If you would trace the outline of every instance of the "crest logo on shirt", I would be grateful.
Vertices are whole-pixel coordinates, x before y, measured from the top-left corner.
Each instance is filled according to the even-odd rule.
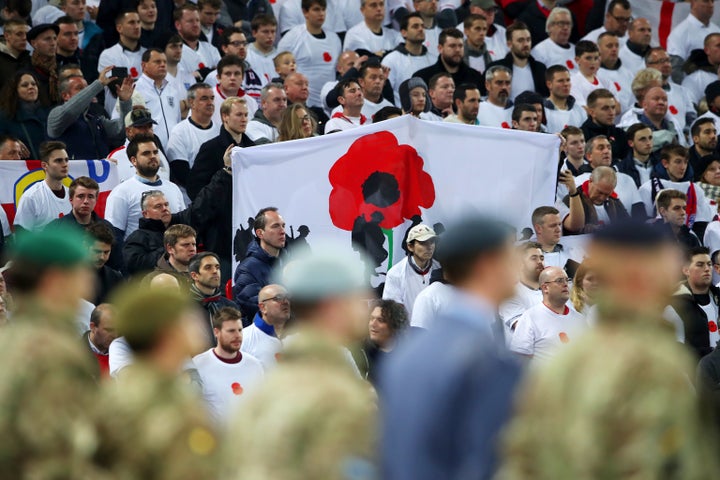
[[[167,98],[169,106],[174,108],[174,102],[175,104],[174,96],[171,96]]]

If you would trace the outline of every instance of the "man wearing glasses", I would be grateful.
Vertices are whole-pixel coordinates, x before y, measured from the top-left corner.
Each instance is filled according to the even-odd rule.
[[[291,316],[291,305],[290,298],[285,288],[279,285],[271,284],[261,289],[258,295],[258,303],[259,311],[252,320],[252,324],[244,328],[241,352],[250,354],[259,360],[265,370],[272,367],[276,364],[278,355],[282,350],[283,344],[281,340],[284,336],[285,325]]]
[[[535,46],[531,51],[531,56],[548,67],[556,64],[565,65],[571,73],[577,72],[577,67],[575,63],[575,53],[574,44],[570,42],[570,38],[573,28],[573,21],[571,12],[567,9],[562,7],[557,7],[552,10],[547,18],[546,29],[549,36],[541,41],[537,40],[531,28],[532,42]]]
[[[548,267],[541,272],[539,279],[543,302],[525,312],[518,320],[515,332],[510,343],[510,350],[534,360],[545,361],[550,359],[556,355],[562,346],[580,338],[588,326],[583,316],[566,306],[570,296],[569,279],[564,270],[558,267]]]
[[[583,37],[582,40],[588,40],[597,43],[600,35],[606,32],[614,33],[621,42],[627,40],[627,32],[629,23],[632,18],[631,6],[628,0],[612,0],[609,4],[605,17],[604,24],[599,28],[593,30]]]

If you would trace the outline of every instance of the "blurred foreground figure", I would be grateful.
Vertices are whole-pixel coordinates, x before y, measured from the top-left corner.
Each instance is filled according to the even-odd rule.
[[[264,382],[245,398],[230,426],[228,437],[223,444],[226,473],[219,478],[241,480],[376,479],[373,463],[376,446],[376,400],[370,386],[359,377],[351,356],[343,345],[361,339],[367,328],[367,301],[363,280],[364,268],[361,262],[353,262],[345,255],[323,249],[323,254],[303,258],[287,265],[283,277],[276,279],[285,286],[293,301],[294,328],[285,339],[285,346],[277,365],[267,375]]]
[[[10,255],[13,266],[4,273],[8,281],[8,287],[17,301],[17,309],[0,335],[0,409],[0,476],[13,479],[36,478],[53,479],[98,478],[91,465],[96,439],[89,412],[93,406],[97,386],[93,379],[94,367],[76,332],[74,319],[80,305],[80,299],[89,294],[94,282],[81,232],[69,227],[48,227],[43,232],[18,234]]]
[[[172,288],[162,287],[144,288],[136,285],[127,287],[112,299],[117,310],[115,319],[118,333],[122,335],[133,352],[133,363],[125,368],[115,382],[108,384],[98,404],[104,413],[97,420],[99,430],[104,433],[104,440],[96,456],[98,462],[109,473],[107,478],[189,480],[216,478],[218,467],[217,453],[218,440],[204,409],[198,392],[182,374],[182,369],[188,359],[202,348],[204,339],[199,315],[188,298]]]
[[[692,387],[693,363],[688,353],[675,340],[673,329],[661,316],[672,292],[680,261],[679,253],[656,228],[645,224],[618,223],[597,232],[588,249],[588,266],[600,276],[602,286],[597,295],[597,324],[595,330],[569,345],[555,358],[531,376],[518,398],[517,415],[506,432],[503,464],[498,479],[685,479],[711,478],[717,475],[716,437],[712,424],[701,417],[699,402]]]
[[[451,303],[427,332],[398,347],[380,373],[383,427],[382,464],[382,478],[389,480],[489,479],[495,470],[498,434],[510,414],[513,393],[520,374],[520,368],[504,347],[501,327],[494,316],[499,304],[514,294],[519,264],[507,225],[487,219],[469,219],[447,230],[438,249],[438,257],[445,277],[454,288]]]

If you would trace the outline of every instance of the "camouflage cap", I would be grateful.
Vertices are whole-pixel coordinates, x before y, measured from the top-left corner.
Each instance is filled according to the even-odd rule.
[[[15,235],[15,239],[10,248],[9,256],[11,260],[20,260],[39,265],[70,268],[90,261],[89,252],[85,243],[86,235],[82,229],[72,226],[50,224],[44,230],[33,232],[25,231],[19,232]]]

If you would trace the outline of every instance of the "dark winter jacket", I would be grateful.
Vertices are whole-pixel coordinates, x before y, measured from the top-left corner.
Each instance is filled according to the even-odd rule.
[[[588,118],[582,125],[581,128],[587,141],[591,138],[601,135],[608,137],[612,147],[612,156],[614,161],[625,158],[627,156],[629,149],[626,133],[621,129],[613,125],[608,127],[599,125],[592,120],[592,118]]]
[[[531,56],[528,58],[535,89],[533,90],[544,97],[550,96],[546,84],[545,75],[546,67],[543,63],[538,61]],[[508,53],[504,58],[496,61],[486,66],[486,72],[491,67],[499,65],[504,66],[512,71],[513,69],[513,58],[511,53]],[[570,104],[567,108],[571,108]],[[517,92],[518,94],[523,92]]]
[[[709,340],[709,320],[690,289],[687,283],[683,283],[672,297],[671,305],[675,310],[682,320],[684,329],[685,344],[693,350],[696,354],[698,359],[710,353],[713,349]],[[716,305],[720,305],[720,290],[711,284],[709,293]],[[715,329],[717,327],[717,319],[714,319],[716,323]]]
[[[96,288],[96,294],[93,303],[96,306],[106,302],[111,292],[123,282],[123,277],[120,272],[105,265],[101,269],[96,271],[96,280],[95,284]]]
[[[0,111],[0,133],[5,134],[9,134],[21,140],[28,148],[31,154],[31,159],[40,159],[39,150],[40,144],[47,140],[47,120],[49,112],[48,108],[42,106],[38,103],[31,104],[21,101],[14,118],[8,118],[6,111]]]
[[[243,312],[244,317],[252,319],[258,311],[258,295],[260,290],[269,283],[270,274],[278,259],[270,255],[261,248],[259,241],[256,239],[250,243],[245,259],[237,266],[234,276],[233,298]]]
[[[635,161],[631,150],[617,165],[617,170],[621,173],[629,175],[633,180],[638,188],[641,186],[640,175],[635,165]],[[648,161],[651,162],[651,165],[655,165],[659,163],[657,154],[652,153]]]
[[[128,273],[133,274],[150,271],[154,269],[158,260],[164,253],[163,237],[166,227],[162,221],[145,218],[139,218],[139,228],[131,234],[127,239],[123,248],[123,254]]]
[[[441,59],[439,54],[438,59],[436,63],[420,70],[414,73],[412,76],[422,78],[429,87],[430,80],[435,74],[442,73],[450,73],[456,86],[463,84],[471,84],[477,86],[483,96],[487,93],[485,83],[481,74],[461,61],[457,72],[453,73],[448,72]]]
[[[124,264],[122,254],[122,245],[115,243],[112,247],[109,259],[105,264],[110,268],[121,272],[124,271]],[[72,225],[81,228],[85,228],[86,226],[80,224],[72,213],[56,219],[52,221],[53,224]],[[90,225],[97,223],[101,223],[107,226],[113,232],[114,228],[110,222],[100,217],[94,210],[91,215]]]

